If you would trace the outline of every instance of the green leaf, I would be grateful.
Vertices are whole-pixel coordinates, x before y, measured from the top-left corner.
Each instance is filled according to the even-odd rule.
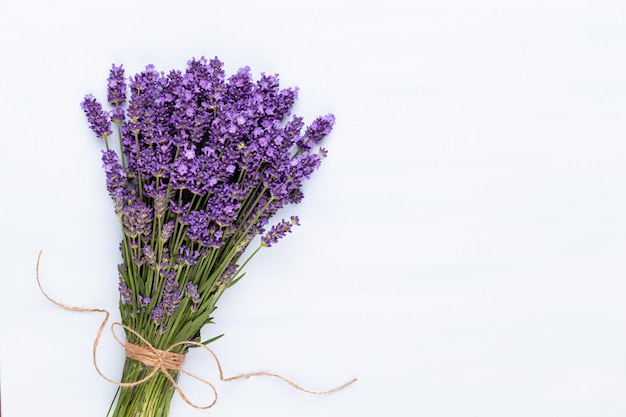
[[[213,342],[221,338],[221,337],[225,335],[223,334],[217,336],[202,342],[200,343],[203,345],[208,345],[208,344]]]

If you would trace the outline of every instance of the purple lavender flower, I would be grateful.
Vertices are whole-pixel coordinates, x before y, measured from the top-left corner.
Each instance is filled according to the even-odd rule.
[[[124,279],[120,274],[119,280],[119,284],[118,289],[120,293],[122,299],[122,303],[127,304],[132,304],[133,296],[132,290],[128,287],[124,280]]]
[[[108,79],[108,92],[107,97],[110,104],[116,105],[120,105],[126,101],[126,82],[125,82],[123,66],[116,67],[115,65],[112,65],[112,69],[110,71],[110,75]]]
[[[209,225],[209,218],[205,211],[193,211],[188,214],[182,215],[178,218],[182,224],[187,225],[187,238],[204,246],[208,245],[208,241],[210,232]]]
[[[185,288],[185,295],[186,295],[192,299],[192,302],[196,304],[200,302],[200,298],[198,293],[197,290],[198,286],[193,284],[190,280],[190,282],[188,282]]]
[[[198,286],[193,284],[190,280],[186,285],[185,290],[185,295],[191,298],[193,304],[191,308],[192,312],[196,312],[198,309],[198,304],[199,304],[201,300],[200,296],[198,292]]]
[[[198,243],[202,246],[207,247],[220,247],[225,243],[222,241],[223,231],[212,222],[209,214],[204,211],[192,211],[188,214],[179,215],[179,220],[182,224],[187,225],[187,231],[186,236],[190,241]]]
[[[207,244],[207,246],[213,248],[217,248],[221,247],[224,243],[222,239],[223,235],[223,231],[219,229],[217,229],[213,227],[209,231],[209,236]]]
[[[159,218],[163,218],[167,204],[166,196],[167,194],[165,188],[157,192],[154,198],[154,217]]]
[[[120,163],[119,158],[116,152],[112,150],[102,150],[102,156],[103,168],[105,172],[106,180],[106,187],[112,197],[114,195],[116,190],[124,188],[127,182],[126,172],[125,172]]]
[[[118,124],[118,125],[124,122],[125,118],[125,113],[123,109],[124,108],[118,107],[111,111],[111,121],[114,123]]]
[[[301,202],[304,196],[301,190],[296,188],[296,189],[291,189],[288,198],[288,203],[295,204],[297,204]]]
[[[315,144],[319,143],[321,140],[329,134],[333,127],[335,122],[335,118],[333,114],[329,114],[324,116],[319,117],[312,122],[310,126],[306,129],[304,137],[307,143],[310,141]]]
[[[198,258],[200,257],[200,253],[198,250],[194,250],[182,244],[179,250],[179,260],[181,264],[189,265],[193,265],[197,263]]]
[[[166,328],[163,324],[163,320],[165,316],[165,309],[162,304],[159,304],[152,310],[151,317],[154,323],[161,326],[161,333],[165,332]]]
[[[84,101],[81,103],[81,107],[86,115],[91,129],[96,135],[97,137],[106,139],[110,135],[112,134],[109,117],[107,113],[102,109],[102,105],[97,101],[93,95],[89,94],[85,96]]]
[[[217,291],[219,287],[223,288],[228,285],[235,275],[237,271],[238,265],[231,263],[225,269],[220,278],[218,282],[218,286],[214,287],[212,290]]]
[[[271,227],[270,231],[269,231],[261,238],[262,246],[270,247],[280,239],[288,233],[290,233],[293,225],[297,225],[298,223],[297,217],[292,217],[292,221],[288,221],[282,220],[277,224]]]
[[[189,202],[185,203],[184,203],[180,201],[170,200],[170,210],[172,213],[180,215],[180,214],[185,213],[189,210],[190,204]]]
[[[153,248],[149,245],[146,245],[142,247],[143,259],[152,269],[156,269],[157,259],[156,254]]]
[[[157,271],[158,271],[161,276],[168,278],[174,278],[176,274],[176,271],[172,269],[175,266],[170,263],[169,249],[167,247],[163,247],[160,259],[160,261],[155,263],[151,266]]]
[[[138,295],[138,299],[140,306],[144,306],[143,307],[147,306],[150,302],[151,301],[150,297],[144,297],[140,295]]]
[[[136,201],[124,207],[122,215],[122,221],[125,233],[131,237],[141,236],[145,238],[151,235],[153,214],[151,208],[141,201]]]
[[[141,295],[137,295],[137,297],[139,305],[139,309],[131,311],[131,316],[134,316],[138,314],[144,313],[151,300],[149,297],[144,297]]]
[[[182,294],[179,290],[179,283],[172,278],[168,278],[165,284],[165,287],[162,294],[162,300],[152,312],[152,318],[155,323],[159,325],[163,325],[163,320],[166,315],[172,315],[176,310],[182,298]]]
[[[173,220],[170,221],[164,224],[160,232],[160,240],[162,244],[166,243],[172,234],[174,230],[175,224]]]

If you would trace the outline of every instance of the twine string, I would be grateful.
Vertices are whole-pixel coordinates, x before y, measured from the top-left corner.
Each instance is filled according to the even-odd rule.
[[[172,351],[180,346],[195,347],[201,347],[212,356],[218,368],[220,381],[226,382],[258,376],[265,376],[277,378],[298,390],[306,393],[320,395],[328,394],[342,390],[357,381],[357,377],[328,391],[314,391],[306,389],[281,375],[263,371],[239,374],[231,377],[225,377],[221,363],[213,350],[201,343],[194,341],[182,341],[173,344],[164,351],[156,348],[135,330],[119,322],[113,322],[110,327],[114,338],[124,349],[126,357],[140,362],[152,369],[146,377],[134,382],[126,382],[116,381],[108,377],[100,370],[97,360],[97,349],[104,330],[110,318],[110,312],[104,309],[75,307],[64,304],[50,297],[42,288],[39,275],[39,268],[42,251],[38,254],[36,269],[36,279],[39,289],[46,299],[57,306],[69,311],[78,312],[103,313],[104,318],[98,329],[93,345],[92,353],[94,366],[98,374],[106,381],[120,387],[134,387],[146,382],[160,372],[167,378],[183,400],[192,407],[198,409],[209,409],[216,404],[218,397],[217,391],[212,383],[184,369],[183,366],[185,355]],[[214,398],[212,402],[205,406],[198,405],[189,399],[169,371],[174,371],[182,373],[201,382],[211,388]],[[115,332],[115,327],[120,327],[136,336],[141,341],[140,345],[122,341]]]

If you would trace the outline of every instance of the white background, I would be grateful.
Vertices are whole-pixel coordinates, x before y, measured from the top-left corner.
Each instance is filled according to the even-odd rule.
[[[215,325],[205,335],[227,333],[214,347],[228,375],[259,370],[278,372],[313,390],[323,390],[358,376],[359,383],[331,396],[311,396],[266,378],[216,384],[220,398],[214,409],[199,413],[176,397],[171,416],[357,416],[361,417],[626,416],[626,262],[626,3],[620,0],[336,1],[108,1],[5,1],[0,7],[1,242],[0,365],[4,417],[104,416],[116,388],[98,377],[91,362],[91,347],[101,316],[67,312],[47,302],[34,284],[37,252],[43,250],[41,277],[48,293],[66,304],[110,309],[117,319],[118,224],[104,187],[99,141],[90,131],[78,104],[87,92],[106,100],[106,79],[111,63],[122,64],[132,75],[151,63],[161,70],[183,69],[190,57],[219,56],[229,74],[247,64],[256,73],[280,73],[282,85],[301,87],[296,112],[310,121],[319,114],[335,113],[338,125],[325,143],[330,155],[305,189],[304,203],[294,208],[303,225],[273,248],[258,254],[245,279],[222,298]],[[98,357],[104,373],[118,379],[124,355],[106,332]],[[208,356],[193,352],[188,359],[188,369],[210,379],[218,379]],[[197,403],[211,402],[210,393],[183,378],[182,386]]]

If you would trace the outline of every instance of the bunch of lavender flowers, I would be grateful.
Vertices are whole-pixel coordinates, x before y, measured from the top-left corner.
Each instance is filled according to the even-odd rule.
[[[121,224],[122,238],[120,246],[123,261],[119,266],[120,310],[123,324],[133,329],[158,349],[164,350],[178,342],[190,340],[199,341],[201,327],[211,322],[216,303],[224,291],[243,277],[242,267],[263,247],[270,247],[299,224],[297,216],[269,226],[271,219],[282,207],[302,201],[302,184],[319,166],[327,151],[317,146],[333,127],[334,115],[319,117],[306,127],[302,118],[291,114],[290,110],[297,97],[297,88],[280,88],[277,76],[262,74],[255,80],[247,66],[227,78],[220,60],[194,59],[189,61],[185,72],[173,70],[166,74],[149,65],[140,73],[125,79],[123,67],[113,65],[108,80],[108,99],[111,109],[106,111],[92,95],[87,95],[81,105],[93,132],[105,142],[102,157],[107,189]],[[159,373],[143,384],[130,388],[121,388],[113,416],[167,416],[174,389],[165,376]],[[145,378],[152,369],[127,357],[121,382],[134,382]],[[255,250],[246,251],[257,235],[262,236]],[[141,344],[140,340],[127,330],[127,342]],[[109,143],[114,130],[120,143]],[[172,351],[185,354],[186,347],[180,346]],[[171,371],[175,381],[179,373]],[[243,262],[240,257],[251,252]]]

